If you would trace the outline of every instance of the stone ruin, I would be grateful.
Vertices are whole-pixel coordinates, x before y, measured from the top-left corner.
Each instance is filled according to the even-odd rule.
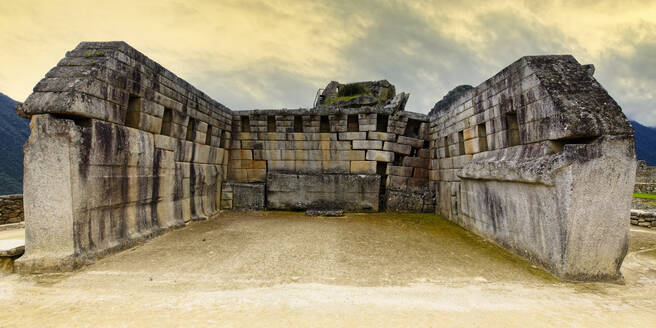
[[[628,246],[629,214],[636,167],[633,131],[620,108],[593,77],[589,66],[580,65],[572,56],[545,56],[523,57],[476,87],[462,87],[437,104],[429,116],[403,110],[409,94],[397,92],[387,80],[346,85],[331,81],[311,109],[232,111],[123,42],[83,42],[70,52],[34,87],[34,92],[17,110],[20,116],[31,118],[31,134],[25,146],[24,196],[26,235],[26,252],[14,265],[19,273],[70,270],[194,220],[205,220],[221,210],[292,210],[364,212],[393,211],[435,213],[515,253],[525,257],[563,279],[584,280],[616,279]]]
[[[636,181],[635,185],[634,192],[641,193],[649,193],[656,194],[656,166],[648,166],[645,161],[638,161],[636,175]]]

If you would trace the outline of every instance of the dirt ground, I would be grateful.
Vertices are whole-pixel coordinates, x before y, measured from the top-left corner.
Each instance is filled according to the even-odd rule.
[[[430,215],[404,214],[352,214],[342,218],[311,218],[298,213],[271,212],[253,213],[226,212],[208,221],[192,224],[182,229],[170,232],[140,246],[105,258],[77,272],[62,274],[24,275],[0,273],[0,327],[99,326],[134,327],[150,326],[167,327],[225,326],[230,327],[344,327],[363,326],[386,327],[555,327],[650,327],[656,323],[656,230],[632,228],[630,252],[623,265],[624,282],[618,283],[573,283],[559,281],[540,269],[454,225]]]

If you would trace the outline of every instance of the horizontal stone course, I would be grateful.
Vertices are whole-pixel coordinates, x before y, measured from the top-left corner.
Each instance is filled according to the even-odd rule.
[[[23,199],[22,194],[17,194],[15,195],[8,195],[0,196],[0,225],[18,223],[24,221],[23,204]]]

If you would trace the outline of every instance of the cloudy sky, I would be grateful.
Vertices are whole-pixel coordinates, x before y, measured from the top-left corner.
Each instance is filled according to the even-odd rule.
[[[460,84],[477,85],[523,55],[572,53],[582,64],[593,63],[596,67],[596,77],[622,107],[629,117],[647,125],[656,126],[656,1],[604,0],[556,1],[417,1],[351,0],[311,1],[209,1],[191,0],[123,1],[0,0],[0,91],[19,101],[24,100],[44,74],[81,41],[124,40],[167,68],[232,109],[307,107],[311,105],[316,90],[332,80],[347,81],[388,79],[398,90],[412,93],[407,109],[425,113],[452,88]]]

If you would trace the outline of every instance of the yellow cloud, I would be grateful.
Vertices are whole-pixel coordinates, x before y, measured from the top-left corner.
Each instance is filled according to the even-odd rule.
[[[406,1],[389,0],[385,1],[208,1],[196,0],[144,1],[124,0],[102,1],[2,0],[0,4],[0,91],[22,101],[38,81],[65,53],[82,40],[124,40],[153,59],[227,105],[270,107],[278,105],[292,107],[303,104],[296,92],[310,92],[305,98],[312,98],[311,89],[327,83],[330,79],[351,78],[357,74],[369,74],[360,78],[383,75],[395,84],[392,67],[403,65],[406,88],[418,88],[412,99],[420,99],[417,110],[423,110],[446,92],[443,88],[480,78],[471,76],[456,80],[450,72],[451,80],[444,81],[442,72],[433,72],[426,64],[426,45],[437,40],[450,40],[449,47],[459,47],[459,53],[471,55],[469,69],[477,65],[498,71],[500,63],[509,63],[516,56],[536,49],[525,42],[551,42],[562,46],[556,49],[546,45],[540,50],[573,52],[582,62],[598,62],[609,50],[630,55],[638,41],[656,39],[656,1],[513,1],[507,0],[440,2],[430,0]],[[384,55],[372,66],[366,59],[349,57],[365,38],[383,41],[368,44],[374,48],[362,53],[385,53],[397,50],[386,64]],[[308,89],[285,90],[289,97],[269,92],[276,82],[274,74],[287,74],[280,79],[307,81]],[[395,36],[394,43],[385,44],[386,34],[372,37],[371,33],[387,33],[402,29],[409,22],[415,23],[422,33],[406,36]],[[435,61],[445,61],[445,66],[464,62],[435,53],[430,54]],[[507,38],[508,28],[526,32],[513,39]],[[269,80],[255,81],[262,75],[269,75]],[[425,84],[439,84],[439,90]],[[510,23],[504,18],[518,18]],[[513,53],[499,54],[513,48]],[[481,78],[491,72],[482,72]],[[376,30],[382,25],[389,28]]]

